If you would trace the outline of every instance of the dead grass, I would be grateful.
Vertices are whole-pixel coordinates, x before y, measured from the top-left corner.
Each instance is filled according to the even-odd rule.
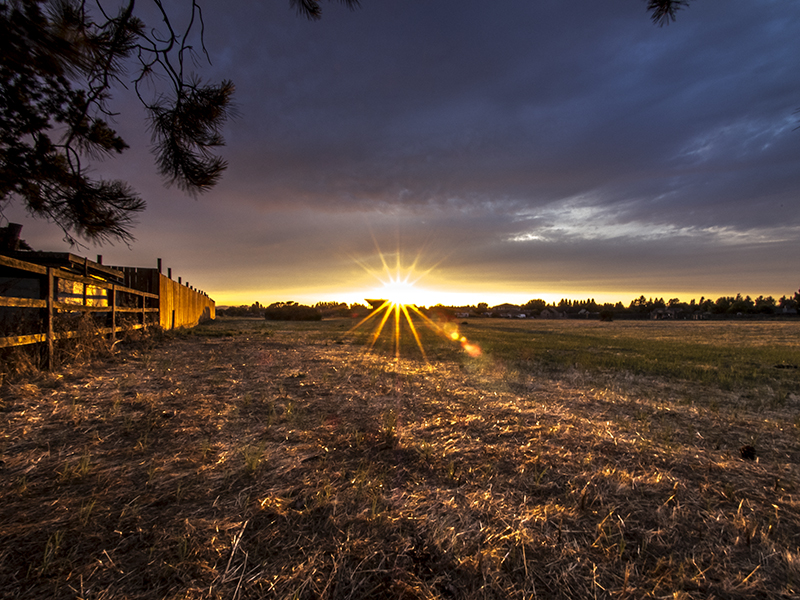
[[[499,598],[793,598],[800,593],[800,517],[798,487],[800,436],[796,394],[781,405],[750,411],[734,391],[717,391],[701,404],[685,401],[691,390],[651,378],[596,378],[575,370],[546,378],[515,370],[486,356],[474,361],[395,362],[351,344],[344,325],[221,321],[193,333],[130,345],[104,362],[2,384],[0,427],[0,598],[327,598]],[[758,460],[745,462],[738,453],[743,444],[755,445]]]

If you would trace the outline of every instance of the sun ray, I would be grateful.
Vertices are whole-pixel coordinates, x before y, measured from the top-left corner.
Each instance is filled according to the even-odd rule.
[[[371,338],[369,349],[372,349],[374,346],[391,314],[391,307],[388,302],[381,305],[386,307],[382,318],[379,325],[376,328]],[[375,310],[380,311],[380,308]]]
[[[406,305],[404,305],[401,307],[413,336],[425,362],[428,362],[426,354],[417,330],[409,314],[409,307]],[[419,312],[414,306],[411,306],[412,310]]]
[[[377,308],[373,309],[370,313],[349,330],[348,333],[351,333],[357,329],[362,325],[376,316],[387,306],[389,305],[389,301],[384,301],[384,303]]]
[[[395,360],[399,362],[400,356],[400,304],[395,303],[393,307],[394,319],[395,347]]]
[[[436,334],[459,344],[466,353],[473,357],[479,356],[481,352],[478,346],[469,342],[466,337],[460,334],[456,326],[443,326],[430,318],[416,305],[420,290],[415,285],[425,276],[431,273],[435,266],[422,270],[419,266],[423,257],[421,252],[417,253],[410,267],[404,267],[399,249],[393,262],[382,252],[373,235],[382,271],[376,272],[360,260],[355,261],[381,283],[382,287],[369,292],[385,299],[367,301],[372,307],[372,311],[347,332],[353,332],[371,321],[376,320],[365,353],[371,352],[384,332],[390,330],[389,338],[396,363],[401,360],[402,340],[402,330],[407,326],[426,364],[428,360],[416,318],[420,319],[423,325]]]

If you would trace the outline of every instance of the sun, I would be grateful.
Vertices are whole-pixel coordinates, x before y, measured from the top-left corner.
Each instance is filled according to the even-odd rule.
[[[416,324],[415,319],[431,330],[453,342],[460,344],[465,352],[474,358],[482,353],[477,345],[469,343],[466,337],[462,336],[452,324],[443,325],[432,320],[421,309],[424,300],[430,296],[415,284],[431,270],[420,272],[417,268],[417,260],[410,267],[402,268],[399,252],[397,256],[397,263],[394,269],[390,268],[383,254],[378,250],[383,268],[382,275],[364,267],[369,272],[382,283],[382,287],[373,289],[368,295],[378,299],[365,299],[374,309],[349,331],[354,331],[371,321],[374,327],[369,347],[373,347],[385,328],[390,329],[395,348],[395,360],[400,361],[400,345],[401,323],[405,323],[426,362],[427,358]]]
[[[404,265],[399,250],[395,256],[396,262],[392,267],[387,260],[387,256],[378,248],[378,254],[383,269],[376,270],[361,264],[364,269],[377,280],[380,285],[368,291],[369,297],[381,299],[388,302],[388,306],[394,307],[413,306],[419,307],[430,303],[432,296],[432,291],[421,288],[418,284],[424,277],[430,273],[431,269],[419,269],[420,256],[410,264]]]
[[[416,305],[420,295],[413,282],[409,281],[409,276],[404,279],[391,278],[386,282],[380,291],[381,295],[393,305],[397,306]]]

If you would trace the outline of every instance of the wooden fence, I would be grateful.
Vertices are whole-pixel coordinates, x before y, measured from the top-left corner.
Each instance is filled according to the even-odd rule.
[[[203,293],[173,281],[155,269],[111,269],[92,263],[95,267],[125,275],[116,279],[124,283],[116,283],[104,277],[90,274],[88,269],[81,275],[63,268],[42,265],[0,255],[0,268],[7,273],[14,273],[22,280],[38,282],[38,290],[35,286],[26,292],[39,297],[19,297],[0,295],[0,306],[12,309],[39,309],[41,332],[0,337],[0,348],[41,343],[46,344],[47,365],[52,365],[55,340],[78,337],[79,331],[57,331],[55,327],[57,313],[94,313],[105,321],[104,326],[96,328],[97,333],[111,336],[113,342],[118,332],[158,325],[166,329],[195,325],[204,317],[215,318],[215,303]],[[130,276],[137,273],[143,277]]]
[[[115,267],[124,274],[124,282],[127,286],[152,293],[157,294],[159,298],[159,324],[164,329],[172,329],[182,327],[193,327],[203,320],[215,318],[215,302],[204,293],[182,283],[179,277],[177,282],[170,277],[162,274],[161,269],[126,267]]]

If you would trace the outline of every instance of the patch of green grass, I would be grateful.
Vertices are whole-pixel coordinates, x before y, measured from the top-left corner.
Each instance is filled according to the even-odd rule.
[[[249,444],[243,447],[241,451],[244,462],[244,467],[247,473],[253,474],[257,472],[262,465],[264,461],[265,446],[263,442],[260,444]]]
[[[82,503],[79,514],[79,520],[81,527],[86,527],[88,524],[91,517],[92,512],[96,504],[96,500],[93,500]]]
[[[55,561],[62,545],[64,534],[64,530],[57,530],[49,537],[44,549],[40,570],[43,573],[47,572]]]
[[[606,385],[610,379],[630,376],[701,385],[689,401],[705,403],[703,389],[708,388],[743,394],[751,398],[751,405],[785,406],[792,390],[800,389],[800,322],[663,322],[641,321],[604,323],[592,321],[512,321],[501,319],[473,319],[464,324],[449,323],[440,331],[434,331],[418,318],[414,318],[414,325],[420,340],[418,344],[408,324],[401,321],[399,344],[391,318],[376,338],[377,322],[370,322],[350,334],[351,342],[386,358],[430,363],[455,362],[464,373],[485,374],[508,390],[524,391],[529,382],[538,377],[565,376],[574,381],[588,376],[599,385]],[[462,339],[480,348],[481,356],[471,356],[462,349]],[[418,346],[424,347],[424,357]]]
[[[790,343],[788,339],[783,344],[767,343],[773,333],[770,326],[781,327],[781,323],[763,323],[758,327],[731,322],[721,324],[689,323],[644,323],[634,325],[620,323],[554,322],[532,321],[512,326],[498,320],[482,320],[469,330],[472,340],[481,346],[482,351],[518,371],[563,372],[571,368],[597,373],[630,373],[634,375],[674,379],[714,386],[724,390],[747,389],[770,386],[774,389],[800,389],[800,356],[800,345]],[[800,323],[795,329],[800,333]]]
[[[59,472],[59,479],[64,482],[72,480],[82,480],[88,475],[91,465],[91,458],[87,449],[78,461],[74,462],[66,461]]]

